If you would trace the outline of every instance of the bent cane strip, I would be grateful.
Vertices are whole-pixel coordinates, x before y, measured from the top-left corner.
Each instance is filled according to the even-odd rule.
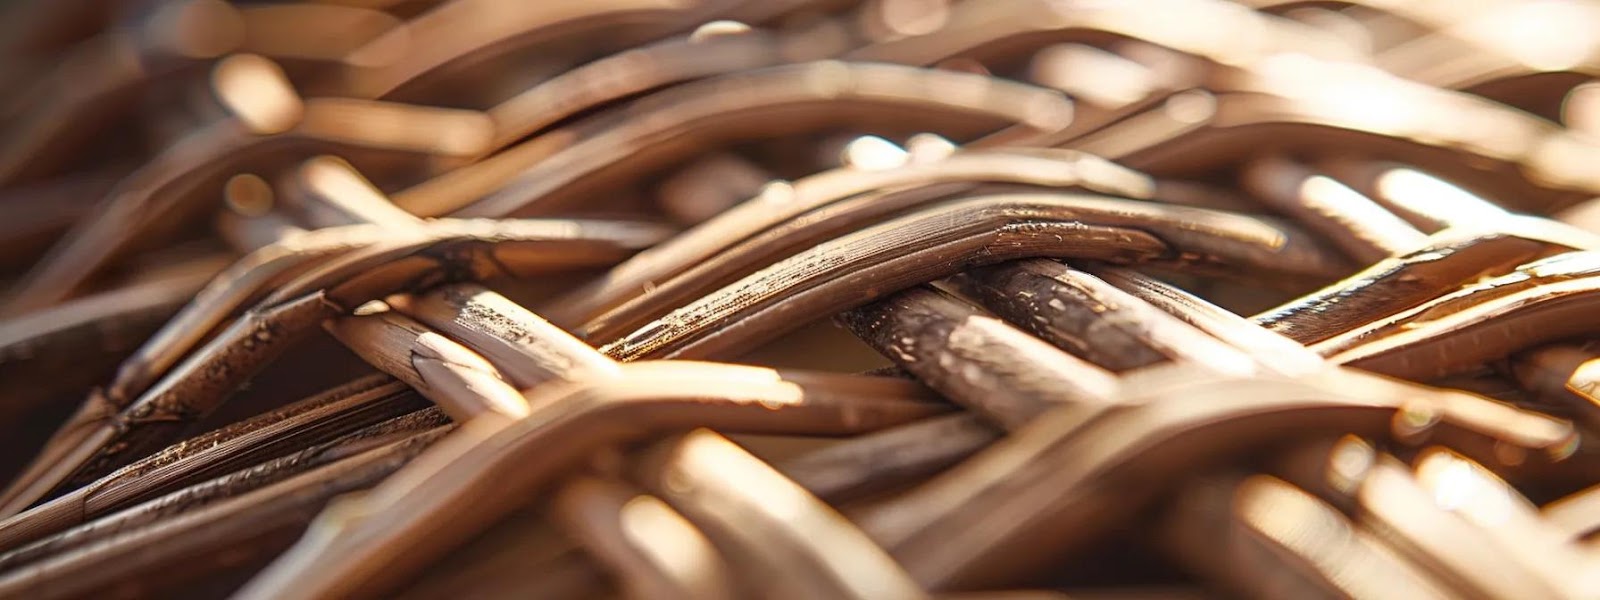
[[[1557,459],[1572,451],[1574,438],[1570,425],[1459,393],[1423,388],[1336,369],[1288,380],[1200,375],[1195,368],[1182,365],[1141,370],[1127,386],[1126,404],[1087,414],[1078,406],[1048,412],[1012,436],[907,495],[862,517],[862,527],[887,547],[923,584],[942,589],[970,586],[1026,572],[1046,556],[1059,557],[1059,553],[1020,552],[1020,548],[1065,550],[1089,540],[1092,532],[1126,517],[1136,508],[1132,496],[1150,494],[1167,468],[1193,467],[1189,460],[1220,459],[1223,447],[1238,449],[1267,440],[1319,431],[1367,432],[1414,440],[1421,422],[1424,430],[1446,423],[1504,442],[1530,445]],[[1080,477],[1112,477],[1123,483],[1108,489],[1083,481],[1067,482]],[[1423,413],[1425,419],[1394,418]],[[1214,377],[1215,385],[1199,380]]]
[[[680,514],[661,500],[623,482],[592,476],[578,476],[554,493],[552,502],[557,518],[577,541],[622,580],[621,585],[628,595],[641,598],[726,600],[734,597],[731,578],[723,558],[702,533]]]
[[[445,226],[438,235],[408,236],[378,244],[320,266],[277,289],[253,309],[124,408],[97,393],[55,437],[25,475],[13,481],[5,496],[5,514],[16,514],[63,483],[80,485],[158,449],[188,421],[209,412],[246,378],[299,336],[309,333],[324,320],[347,313],[369,300],[460,278],[482,277],[508,270],[524,275],[546,269],[611,264],[640,246],[660,237],[660,229],[635,224],[534,221],[499,223],[467,221]]]
[[[268,413],[178,443],[73,491],[0,522],[0,550],[8,550],[18,545],[80,524],[152,497],[196,482],[205,477],[249,466],[284,454],[307,444],[316,444],[366,426],[424,408],[427,404],[398,382],[383,376],[369,376]]]
[[[746,431],[838,433],[873,430],[931,414],[932,404],[885,399],[889,390],[906,383],[833,375],[789,378],[767,369],[690,363],[625,365],[619,377],[542,386],[528,397],[534,413],[516,422],[495,418],[473,420],[412,468],[361,499],[344,500],[321,518],[299,545],[240,592],[243,598],[274,597],[287,593],[310,598],[383,593],[397,582],[386,579],[403,571],[400,565],[425,565],[524,502],[530,491],[543,488],[562,466],[587,455],[589,449],[631,440],[650,433],[704,425]],[[714,396],[692,389],[691,382],[722,381]],[[521,460],[530,454],[543,457],[537,462]],[[433,515],[457,515],[446,521]]]
[[[887,554],[845,518],[764,463],[721,436],[701,428],[656,446],[641,462],[639,479],[698,527],[738,566],[745,593],[771,594],[775,598],[797,599],[822,597],[863,599],[922,598],[926,595]]]
[[[675,311],[602,348],[616,358],[709,356],[747,347],[757,335],[769,335],[805,322],[796,314],[815,318],[858,304],[873,297],[972,266],[1013,258],[1043,256],[1093,258],[1123,262],[1175,259],[1180,262],[1221,263],[1235,261],[1255,265],[1291,265],[1292,270],[1330,268],[1323,253],[1314,258],[1305,241],[1259,220],[1218,219],[1218,213],[1091,196],[1056,194],[1019,194],[974,197],[948,202],[825,243],[773,265]]]

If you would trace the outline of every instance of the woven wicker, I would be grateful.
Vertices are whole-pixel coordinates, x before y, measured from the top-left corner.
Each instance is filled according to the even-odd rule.
[[[1600,598],[1600,456],[1585,443],[1600,422],[1600,208],[1600,1],[1208,0],[397,0],[265,2],[18,0],[0,18],[0,236],[0,541],[0,598],[1209,598]]]

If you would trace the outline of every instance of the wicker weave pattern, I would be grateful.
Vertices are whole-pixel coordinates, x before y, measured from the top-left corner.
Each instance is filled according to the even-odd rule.
[[[1597,598],[1600,460],[1585,442],[1599,425],[1600,232],[1600,5],[1590,0],[1385,1],[710,0],[259,2],[168,0],[143,7],[41,0],[10,5],[0,78],[19,94],[0,105],[0,267],[12,282],[0,310],[0,481],[0,597],[1073,598]]]

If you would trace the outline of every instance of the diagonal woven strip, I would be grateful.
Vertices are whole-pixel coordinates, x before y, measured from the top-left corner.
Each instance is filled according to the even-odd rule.
[[[1266,0],[635,0],[516,2],[481,0],[72,2],[20,0],[0,8],[0,80],[15,90],[0,105],[0,597],[299,598],[1024,598],[1107,597],[1600,598],[1600,450],[1600,320],[1600,3],[1594,0],[1356,1]]]

